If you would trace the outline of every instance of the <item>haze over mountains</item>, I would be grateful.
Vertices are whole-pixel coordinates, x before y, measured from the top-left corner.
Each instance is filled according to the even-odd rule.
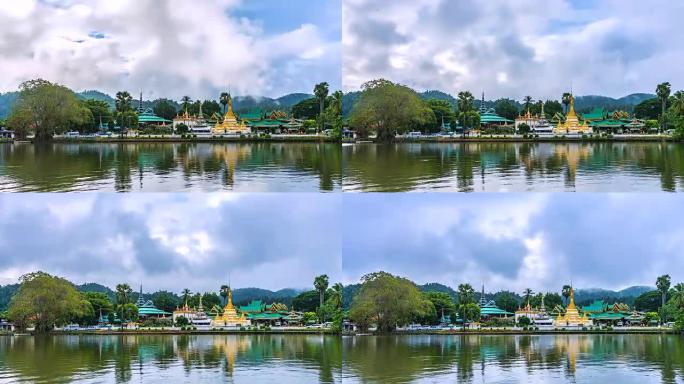
[[[314,97],[313,95],[304,93],[291,93],[278,98],[259,97],[249,96],[235,96],[233,100],[233,106],[235,111],[244,111],[255,108],[260,108],[264,110],[270,110],[277,109],[290,110],[292,106],[303,100]],[[0,93],[0,119],[7,118],[18,95],[18,92],[9,92],[7,93]],[[75,94],[82,99],[93,99],[107,102],[113,109],[116,101],[112,96],[96,90],[86,90]],[[143,108],[153,107],[153,101],[149,100],[143,100]],[[134,107],[138,106],[139,95],[131,94],[134,100]],[[174,101],[176,108],[181,110],[181,103]]]

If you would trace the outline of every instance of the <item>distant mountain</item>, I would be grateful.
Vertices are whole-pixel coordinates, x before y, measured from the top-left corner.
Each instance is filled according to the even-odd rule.
[[[11,111],[12,106],[16,100],[17,96],[18,96],[18,92],[9,92],[7,93],[0,93],[0,119],[3,119],[7,117]]]
[[[629,304],[633,303],[634,299],[643,293],[655,290],[655,287],[641,286],[633,286],[617,291],[598,288],[580,289],[575,290],[575,301],[581,305],[587,304],[596,300],[603,300],[607,302],[620,301]]]
[[[0,286],[0,311],[4,311],[8,309],[7,308],[11,299],[19,288],[19,284],[8,284],[10,285]]]
[[[419,95],[422,99],[427,100],[431,99],[446,100],[455,109],[457,105],[457,100],[451,95],[441,91],[436,90],[424,91],[426,92],[419,93]]]
[[[302,291],[289,288],[273,291],[257,288],[239,288],[234,290],[233,291],[233,302],[237,305],[246,304],[253,300],[260,300],[267,303],[276,302],[281,302],[291,306],[292,299]]]
[[[351,92],[343,94],[342,112],[344,117],[347,117],[351,112],[355,104],[358,100],[362,93],[356,90],[355,92]]]
[[[458,296],[457,292],[450,287],[439,283],[428,283],[423,285],[419,285],[418,288],[423,292],[430,292],[428,291],[447,293],[452,299],[456,300]]]
[[[618,109],[625,110],[629,112],[633,111],[634,106],[646,100],[656,97],[657,95],[640,93],[636,93],[616,99],[604,96],[591,95],[585,96],[577,96],[575,99],[575,109],[581,113],[589,112],[595,108],[603,108],[609,111]]]

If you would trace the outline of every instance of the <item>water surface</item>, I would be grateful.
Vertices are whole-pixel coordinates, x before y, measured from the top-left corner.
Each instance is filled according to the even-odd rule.
[[[341,150],[339,144],[331,143],[87,143],[35,145],[23,143],[5,144],[0,143],[0,191],[117,191],[121,192],[140,191],[165,192],[212,191],[293,191],[302,192],[333,191],[341,189]]]
[[[332,336],[304,335],[207,335],[85,336],[14,337],[0,337],[0,383],[30,382],[41,383],[65,383],[69,382],[86,383],[181,383],[225,382],[244,383],[341,383],[342,352],[340,338]]]
[[[629,192],[684,191],[684,144],[664,142],[559,143],[403,143],[383,145],[373,144],[343,145],[343,191],[423,191],[500,192],[504,191],[523,192]]]
[[[645,383],[684,383],[684,337],[672,335],[594,335],[476,336],[417,335],[377,337],[361,336],[343,338],[344,363],[343,370],[344,383],[590,383],[640,384]]]

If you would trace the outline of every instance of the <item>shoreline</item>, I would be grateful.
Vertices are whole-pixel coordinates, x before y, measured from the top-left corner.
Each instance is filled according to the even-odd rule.
[[[276,137],[260,138],[254,137],[250,138],[230,137],[202,138],[158,137],[144,138],[146,137],[126,138],[114,137],[110,138],[55,138],[49,141],[40,144],[85,144],[138,143],[269,143],[273,142],[278,143],[339,143],[338,139],[326,137]],[[0,140],[0,143],[32,144],[34,145],[39,144],[30,139],[24,140]]]
[[[370,336],[464,336],[472,335],[481,336],[510,336],[533,335],[557,335],[594,334],[598,335],[613,334],[630,334],[634,335],[647,334],[653,335],[656,334],[670,334],[677,335],[681,333],[671,329],[657,329],[641,329],[631,330],[627,329],[609,330],[583,330],[579,329],[557,330],[534,330],[530,331],[516,330],[468,330],[464,331],[460,330],[456,331],[407,331],[384,333],[376,333],[370,332],[366,333],[350,332],[341,333],[344,336],[357,336],[361,337]]]
[[[144,330],[108,330],[104,331],[100,330],[84,331],[53,331],[43,334],[35,334],[34,332],[10,333],[0,333],[0,337],[5,336],[42,336],[47,335],[52,336],[67,335],[74,336],[78,335],[101,336],[112,336],[119,335],[123,336],[150,335],[340,335],[332,331],[316,330],[176,330],[154,329]]]
[[[437,137],[415,138],[403,138],[395,139],[390,142],[380,142],[371,139],[365,140],[343,140],[342,143],[359,144],[375,144],[379,145],[392,144],[432,143],[601,143],[624,142],[632,142],[636,143],[645,142],[670,142],[677,143],[678,141],[671,137],[654,136],[656,137],[641,136],[637,137],[586,138],[578,137],[545,137],[533,138],[511,137],[457,137],[449,138]]]

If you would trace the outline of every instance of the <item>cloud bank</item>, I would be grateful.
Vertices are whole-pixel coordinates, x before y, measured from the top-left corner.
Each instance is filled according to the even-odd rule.
[[[645,194],[630,195],[584,194],[580,196],[564,194],[510,194],[480,195],[442,194],[420,195],[405,194],[383,195],[344,195],[343,271],[345,283],[355,283],[366,273],[382,270],[408,277],[419,283],[438,282],[454,287],[466,281],[477,287],[484,283],[488,290],[510,289],[520,293],[524,289],[556,291],[571,281],[577,287],[619,289],[634,285],[653,285],[657,276],[670,273],[674,282],[684,281],[684,257],[681,250],[684,245],[684,226],[679,219],[684,212],[683,200],[676,196],[659,196],[656,200]]]
[[[8,2],[0,8],[0,50],[4,58],[0,62],[0,91],[13,91],[24,80],[40,77],[66,85],[77,90],[96,89],[112,94],[120,90],[127,90],[135,95],[142,90],[147,98],[167,97],[175,99],[188,95],[194,98],[217,98],[219,93],[230,88],[234,94],[277,97],[290,92],[311,92],[315,83],[328,80],[332,88],[340,88],[341,53],[339,32],[341,0],[324,0],[312,7],[319,11],[296,19],[298,24],[283,24],[281,15],[265,12],[250,12],[254,7],[253,3],[237,0],[167,1],[145,0],[23,0]],[[295,0],[287,3],[289,10],[312,8],[307,0]],[[276,10],[284,5],[271,2]]]
[[[677,90],[684,87],[684,76],[677,65],[684,59],[684,40],[674,37],[680,35],[680,17],[684,12],[684,3],[665,0],[648,2],[609,0],[522,0],[513,2],[502,0],[483,1],[469,0],[418,0],[389,2],[381,0],[344,0],[343,5],[343,85],[346,90],[357,90],[364,81],[382,77],[423,90],[438,89],[454,94],[466,89],[478,95],[482,90],[491,98],[508,97],[520,100],[527,94],[536,99],[557,98],[572,87],[577,94],[598,94],[619,97],[636,92],[654,93],[656,84],[669,80]]]
[[[14,283],[22,273],[39,270],[65,277],[76,283],[96,282],[111,286],[124,282],[136,287],[142,283],[146,290],[166,289],[177,292],[186,287],[194,291],[214,291],[230,277],[233,287],[257,287],[271,289],[310,287],[316,274],[328,274],[332,282],[339,281],[341,274],[341,250],[340,223],[334,218],[341,217],[340,197],[335,195],[267,194],[227,195],[219,194],[142,194],[122,195],[100,194],[71,195],[43,194],[6,194],[0,198],[0,284]]]

